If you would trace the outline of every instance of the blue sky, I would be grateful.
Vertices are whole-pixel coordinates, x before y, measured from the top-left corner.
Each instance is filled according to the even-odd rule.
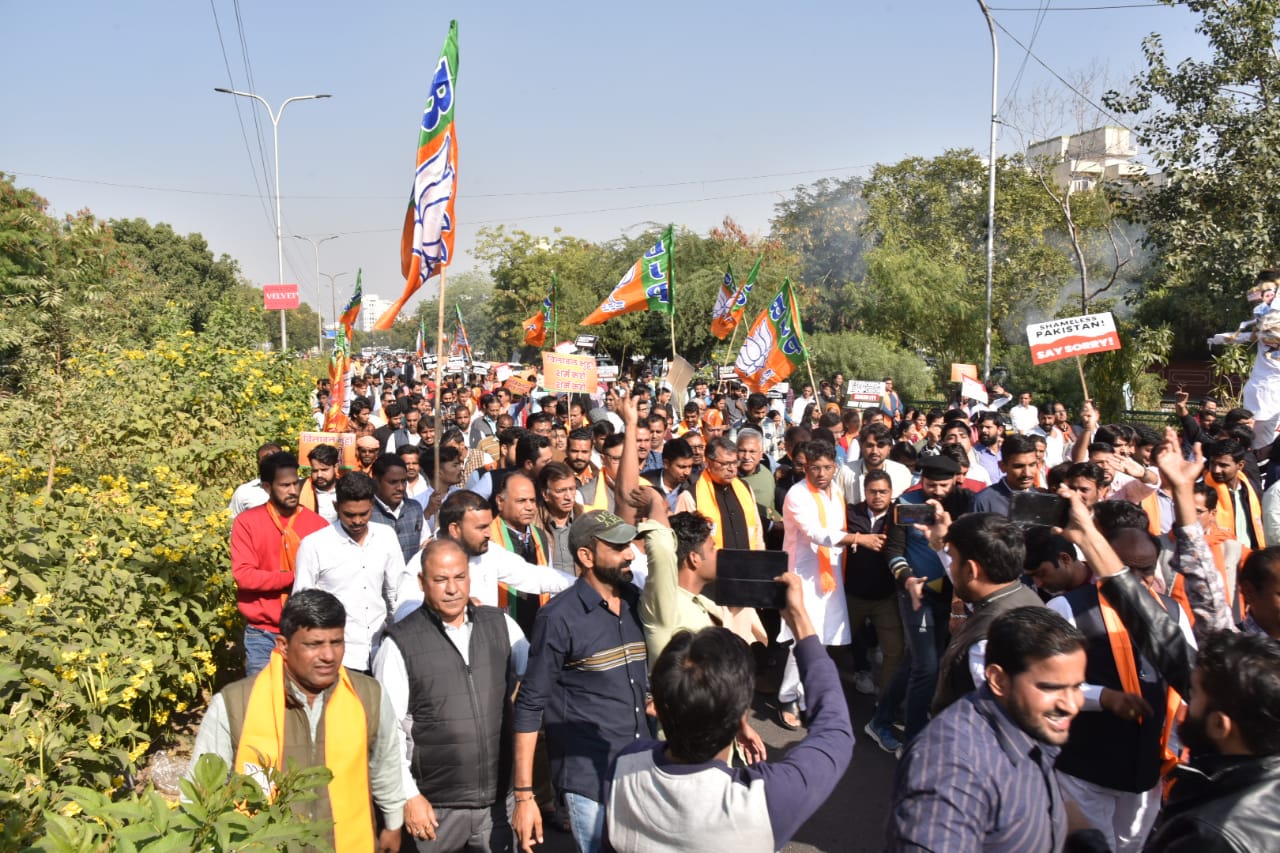
[[[797,184],[867,172],[871,164],[960,147],[987,148],[992,53],[978,4],[961,0],[762,3],[421,3],[241,2],[238,7],[255,90],[274,105],[293,95],[326,92],[332,99],[290,104],[280,123],[283,233],[341,237],[321,248],[322,271],[340,274],[339,303],[363,266],[366,293],[399,294],[399,231],[410,186],[418,120],[450,17],[459,19],[460,64],[456,95],[460,159],[456,273],[473,267],[470,250],[483,224],[606,240],[647,221],[671,222],[703,232],[730,214],[750,232],[765,233],[775,203]],[[0,106],[11,119],[0,141],[0,168],[48,198],[55,214],[88,208],[103,217],[141,217],[205,236],[216,253],[228,252],[257,285],[277,279],[272,204],[252,119],[257,110],[269,176],[272,126],[254,102],[212,92],[215,86],[250,89],[233,0],[205,2],[8,3]],[[1156,6],[1088,11],[1054,10],[1109,2],[1097,0],[1045,0],[993,0],[994,16],[1048,65],[1065,77],[1092,64],[1104,64],[1113,82],[1124,82],[1142,65],[1141,38],[1159,31],[1172,58],[1204,53],[1188,12]],[[315,257],[308,243],[285,239],[285,279],[300,282],[305,301],[316,299]],[[1001,32],[1000,99],[1009,97],[1026,53]],[[1064,88],[1030,59],[1013,95],[1026,111],[1038,87]],[[1004,131],[1001,153],[1019,149],[1013,132]],[[237,104],[247,130],[249,153],[237,117]]]

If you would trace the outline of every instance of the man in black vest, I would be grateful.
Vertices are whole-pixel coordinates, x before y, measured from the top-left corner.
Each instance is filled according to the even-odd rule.
[[[1048,603],[1083,633],[1088,643],[1083,712],[1072,722],[1071,737],[1055,764],[1064,790],[1082,809],[1091,825],[1102,831],[1115,853],[1134,853],[1141,850],[1160,809],[1162,764],[1168,739],[1171,688],[1158,669],[1140,649],[1111,602],[1100,595],[1098,584],[1086,583]],[[1146,530],[1146,515],[1131,505],[1124,505],[1122,513],[1097,513],[1099,527],[1121,562],[1150,589],[1171,620],[1179,624],[1184,642],[1193,646],[1190,626],[1177,602],[1154,589],[1161,544]],[[1105,501],[1108,509],[1119,504]]]
[[[409,799],[405,806],[405,830],[420,851],[512,851],[514,841],[509,819],[511,784],[510,695],[527,659],[527,642],[517,626],[499,609],[471,604],[468,556],[456,542],[437,538],[422,549],[420,581],[425,603],[390,629],[373,665],[378,679],[384,685],[396,716],[402,721],[402,774]],[[409,743],[405,745],[403,731],[409,731]]]

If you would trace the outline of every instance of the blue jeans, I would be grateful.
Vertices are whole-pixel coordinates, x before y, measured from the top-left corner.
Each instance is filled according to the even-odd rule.
[[[928,721],[928,712],[937,683],[939,662],[948,640],[949,604],[939,596],[926,592],[919,610],[913,608],[908,593],[899,590],[899,607],[903,622],[905,643],[908,650],[907,664],[899,667],[885,695],[881,697],[873,722],[877,726],[891,725],[898,706],[905,701],[905,731],[903,742],[907,742],[922,730]]]
[[[604,810],[602,804],[581,794],[564,792],[565,805],[569,815],[571,831],[578,853],[599,853],[601,847],[604,824]]]
[[[244,634],[245,668],[246,677],[253,677],[267,666],[275,646],[276,633],[257,628],[246,626]]]

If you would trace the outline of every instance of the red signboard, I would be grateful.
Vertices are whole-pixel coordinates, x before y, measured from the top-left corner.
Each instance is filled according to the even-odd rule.
[[[300,303],[299,290],[297,283],[288,283],[284,284],[263,284],[264,300],[264,309],[271,310],[297,309]]]

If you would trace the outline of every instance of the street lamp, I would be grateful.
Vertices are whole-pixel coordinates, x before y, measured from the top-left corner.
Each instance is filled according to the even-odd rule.
[[[348,271],[335,274],[320,274],[324,277],[329,279],[331,294],[332,324],[336,327],[338,320],[336,309],[335,280],[340,277],[351,274]]]
[[[284,279],[283,266],[283,255],[281,227],[281,208],[280,201],[278,127],[284,108],[293,101],[330,98],[331,94],[315,94],[291,97],[282,102],[278,111],[273,112],[268,102],[257,94],[215,86],[214,91],[254,99],[263,105],[267,110],[273,125],[274,168],[275,176],[274,192],[275,198],[275,221],[278,262],[278,281],[282,284]],[[280,319],[282,352],[287,349],[287,339],[285,311],[281,309]]]
[[[994,257],[995,201],[996,183],[996,160],[998,117],[997,86],[998,62],[998,49],[994,22],[984,0],[977,0],[988,24],[992,46],[992,66],[990,143],[989,164],[986,299],[985,350],[983,380],[988,381],[990,377],[991,363],[992,321],[992,292]]]
[[[323,355],[323,332],[322,311],[320,305],[320,269],[319,246],[330,240],[337,239],[339,235],[333,235],[317,241],[303,235],[292,235],[292,239],[300,239],[309,242],[314,249],[316,262],[316,272],[317,302],[316,306],[318,333],[318,352]]]

